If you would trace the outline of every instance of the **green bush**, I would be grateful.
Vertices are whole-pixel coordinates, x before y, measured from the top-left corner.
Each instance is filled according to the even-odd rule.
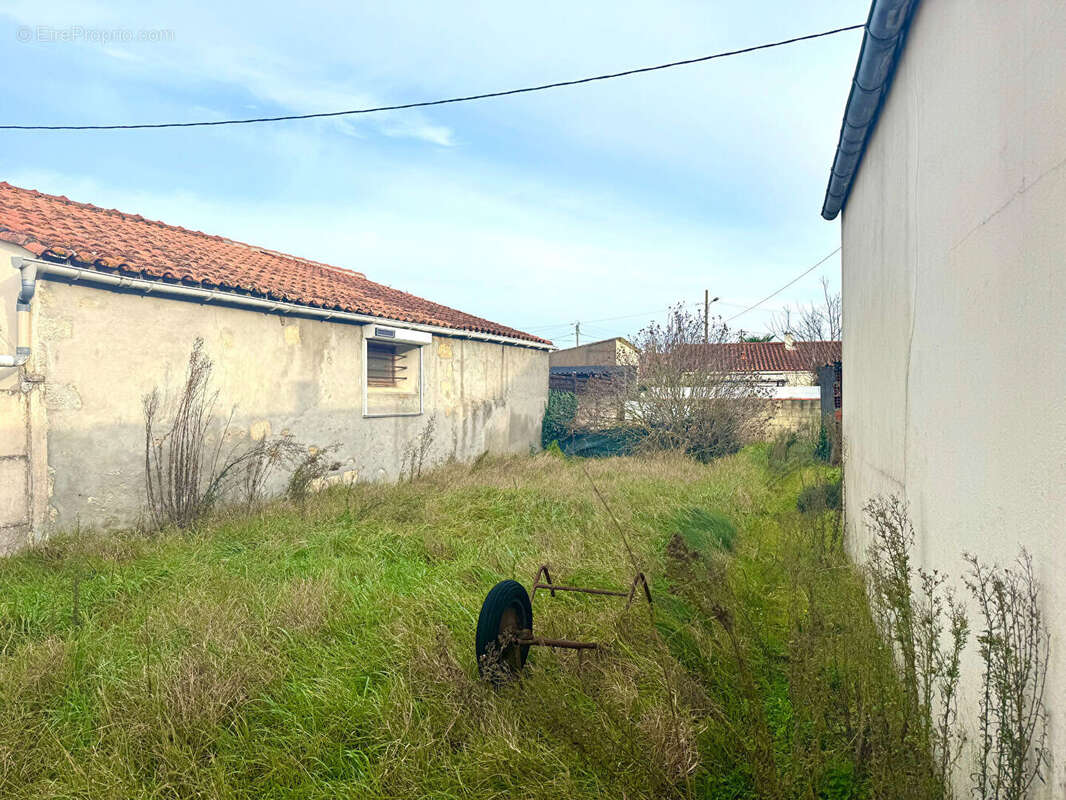
[[[797,500],[797,509],[804,513],[818,513],[828,510],[840,510],[842,503],[842,483],[838,480],[825,482],[808,486],[802,490]]]
[[[571,435],[573,422],[577,411],[577,396],[572,392],[550,390],[542,424],[542,446],[546,448],[553,442],[565,439]]]
[[[825,423],[820,426],[818,437],[814,449],[814,456],[819,460],[826,463],[829,463],[832,453],[832,445]]]

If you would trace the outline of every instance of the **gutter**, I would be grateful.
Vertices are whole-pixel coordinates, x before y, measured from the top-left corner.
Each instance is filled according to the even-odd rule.
[[[835,219],[845,203],[863,155],[890,87],[904,44],[908,27],[920,0],[873,0],[865,29],[863,40],[846,108],[821,214],[827,220]]]
[[[28,361],[31,353],[30,314],[30,304],[35,293],[38,274],[38,264],[32,260],[12,257],[12,265],[21,272],[21,285],[16,304],[16,349],[14,354],[0,354],[0,367],[21,367]]]
[[[410,322],[356,313],[323,309],[291,303],[241,295],[232,293],[116,275],[42,260],[13,257],[12,262],[17,268],[21,261],[25,288],[27,264],[33,264],[33,277],[49,275],[68,279],[74,282],[84,282],[153,294],[197,300],[205,303],[212,302],[270,312],[360,324],[377,324],[417,330],[450,337],[465,338],[547,351],[553,349],[552,345],[512,337]],[[26,360],[29,356],[28,299],[26,307],[27,317],[25,325],[20,326],[20,342],[23,328],[26,332]],[[22,364],[5,363],[5,359],[11,356],[0,356],[0,366],[17,366]]]

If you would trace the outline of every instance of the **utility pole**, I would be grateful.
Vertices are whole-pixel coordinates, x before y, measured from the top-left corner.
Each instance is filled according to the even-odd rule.
[[[708,344],[709,338],[709,290],[705,288],[704,297],[704,342]]]
[[[580,346],[580,322],[574,322],[575,330],[575,346]]]
[[[705,289],[704,298],[704,342],[709,343],[709,308],[712,303],[718,301],[720,297],[709,298],[709,290]]]

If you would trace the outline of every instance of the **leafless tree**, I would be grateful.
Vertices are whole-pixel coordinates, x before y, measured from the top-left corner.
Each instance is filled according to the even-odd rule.
[[[770,331],[780,339],[789,333],[798,341],[838,341],[842,335],[842,311],[840,294],[831,291],[828,279],[823,277],[821,281],[823,300],[806,305],[800,304],[794,311],[789,305],[785,305],[780,312],[773,316],[770,323]]]
[[[703,461],[734,451],[761,434],[768,417],[767,391],[759,387],[752,372],[738,369],[735,345],[726,345],[735,338],[719,318],[710,326],[708,343],[704,343],[704,318],[680,304],[671,309],[665,324],[652,323],[633,338],[640,356],[639,379],[631,384],[625,408],[627,416],[642,432],[642,447],[657,450],[682,449]]]
[[[631,367],[620,367],[612,370],[590,375],[579,380],[574,380],[575,394],[578,400],[578,404],[571,426],[570,434],[578,430],[603,430],[624,424],[626,403],[631,399],[633,381],[636,377],[636,369]]]
[[[772,317],[769,326],[771,332],[779,339],[784,340],[786,336],[791,336],[796,342],[823,343],[840,341],[843,335],[841,294],[832,292],[828,280],[824,277],[821,282],[823,299],[806,305],[801,304],[794,310],[788,305]],[[812,369],[837,358],[835,349],[828,346],[821,346],[817,346],[805,348],[812,358]]]

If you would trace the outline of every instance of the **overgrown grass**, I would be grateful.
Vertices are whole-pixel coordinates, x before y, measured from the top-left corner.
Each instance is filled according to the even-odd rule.
[[[334,488],[296,508],[279,505],[252,515],[221,516],[194,532],[67,537],[0,563],[0,798],[563,797],[839,798],[935,796],[912,781],[926,758],[898,745],[900,687],[867,611],[861,578],[844,560],[835,516],[799,514],[795,501],[803,486],[826,478],[827,469],[811,464],[783,476],[770,468],[764,446],[706,465],[671,457],[584,462],[554,458],[479,459],[473,467],[449,466],[402,485]],[[655,595],[654,611],[616,599],[538,594],[533,610],[539,634],[605,642],[594,656],[535,648],[524,679],[499,691],[478,680],[472,644],[480,602],[496,581],[513,577],[527,584],[542,562],[561,583],[626,587],[634,572],[625,547],[584,475],[586,467],[624,528]]]

